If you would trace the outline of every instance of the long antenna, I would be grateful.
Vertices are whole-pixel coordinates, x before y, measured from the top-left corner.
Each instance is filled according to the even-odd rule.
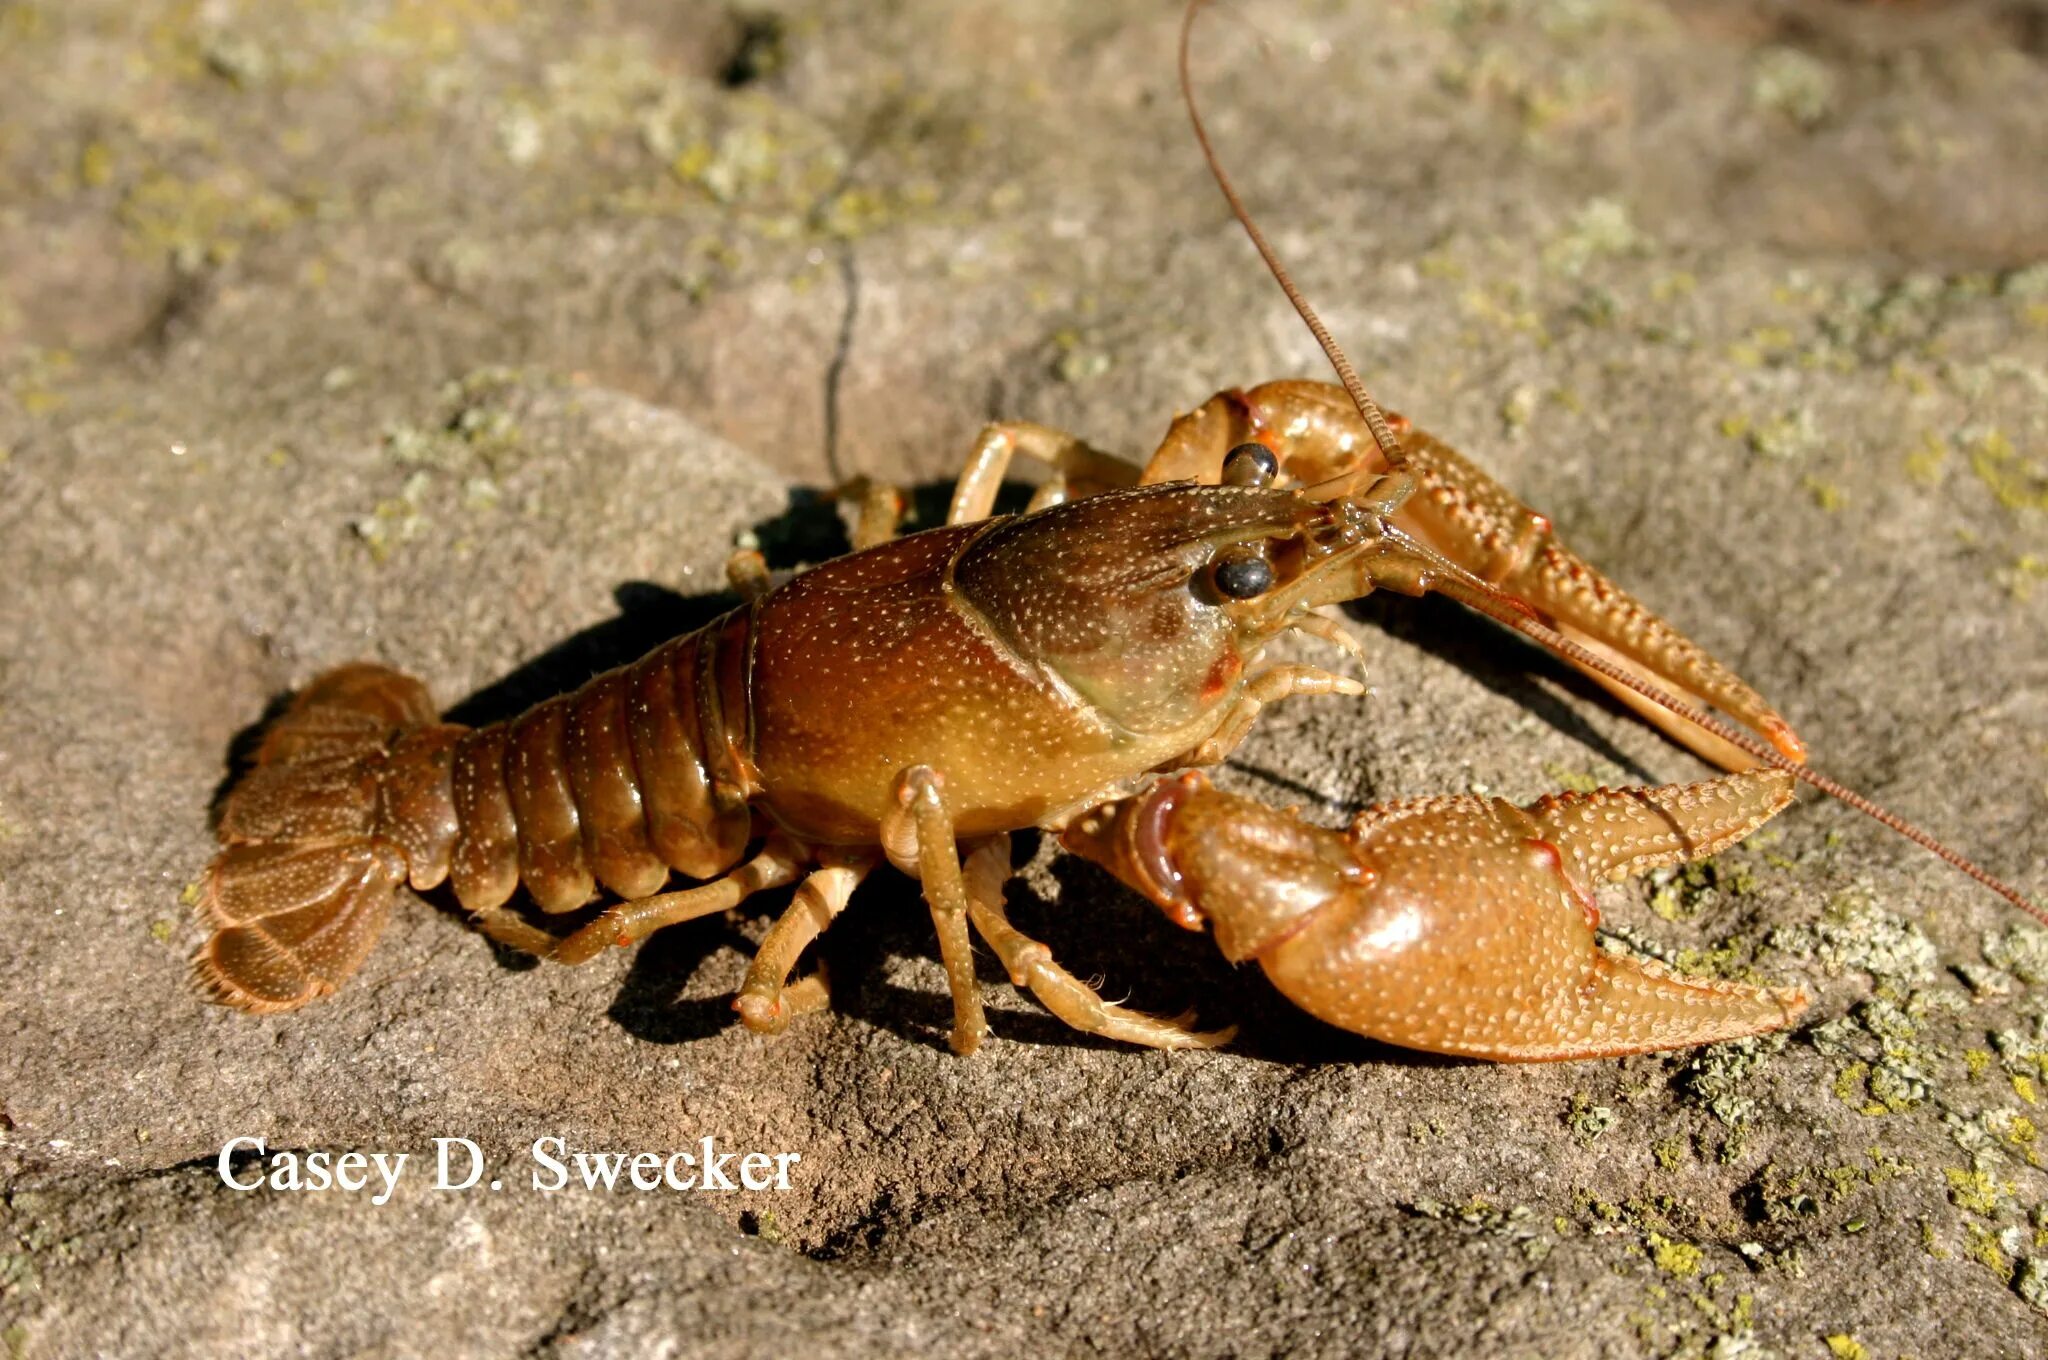
[[[2013,887],[1909,821],[1804,764],[1786,757],[1766,742],[1641,679],[1606,658],[1527,614],[1527,605],[1477,578],[1467,578],[1448,588],[1439,582],[1440,590],[1555,653],[1646,698],[1670,712],[1746,752],[1761,763],[1788,772],[1797,779],[1850,806],[1924,848],[2041,922],[2048,925],[2048,910],[2038,906]]]
[[[1773,768],[1777,768],[1866,815],[1932,853],[2037,920],[2048,925],[2048,910],[1912,823],[1802,763],[1786,757],[1769,744],[1642,679],[1542,622],[1528,605],[1471,574],[1461,571],[1436,583],[1436,588],[1556,654],[1641,696]],[[1370,430],[1391,471],[1404,469],[1407,461],[1397,437],[1337,343],[1293,281],[1236,190],[1213,147],[1197,106],[1190,69],[1191,35],[1196,17],[1206,0],[1189,0],[1181,26],[1178,67],[1182,94],[1205,161],[1233,213],[1288,298],[1319,343]]]
[[[1232,211],[1281,288],[1317,340],[1366,423],[1390,470],[1399,471],[1406,467],[1406,454],[1383,413],[1364,387],[1352,365],[1289,274],[1247,209],[1216,154],[1197,106],[1190,73],[1191,29],[1205,0],[1191,0],[1184,15],[1179,44],[1179,74],[1182,93],[1198,143],[1211,172]]]

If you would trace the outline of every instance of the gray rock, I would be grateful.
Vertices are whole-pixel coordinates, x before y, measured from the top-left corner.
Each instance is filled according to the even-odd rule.
[[[0,9],[0,962],[0,1336],[7,1354],[865,1354],[2020,1355],[2043,1351],[2040,989],[1956,986],[2013,914],[1966,880],[1854,814],[1810,799],[1738,852],[1676,922],[1653,919],[1645,886],[1604,905],[1682,963],[1807,985],[1827,1038],[1526,1070],[1420,1059],[1320,1027],[1096,873],[1042,847],[1010,898],[1019,924],[1135,1006],[1243,1025],[1232,1049],[1169,1056],[1082,1041],[984,967],[997,1038],[974,1060],[953,1059],[928,917],[903,879],[878,877],[825,942],[836,1009],[771,1043],[736,1027],[726,1006],[767,910],[694,923],[583,969],[529,968],[494,952],[444,903],[406,900],[360,977],[327,1003],[266,1021],[202,1005],[184,976],[198,930],[180,896],[211,852],[205,814],[236,739],[288,688],[343,660],[381,657],[476,713],[503,712],[709,614],[735,537],[755,531],[785,566],[831,551],[831,515],[789,497],[860,471],[915,484],[948,478],[986,418],[1034,418],[1141,455],[1171,415],[1224,386],[1325,370],[1206,181],[1174,99],[1171,5],[788,4],[753,14],[662,2],[146,6],[25,0]],[[1584,550],[1779,701],[1829,771],[2048,894],[2048,227],[2039,4],[1445,4],[1252,6],[1204,22],[1197,65],[1214,132],[1271,233],[1380,396],[1488,463]],[[1476,787],[1524,799],[1571,778],[1680,780],[1701,768],[1557,668],[1445,606],[1361,608],[1371,698],[1281,704],[1219,778],[1331,819],[1373,800]],[[803,1154],[791,1192],[536,1192],[526,1150],[543,1135],[586,1149],[758,1148]],[[408,1151],[416,1165],[394,1197],[230,1191],[215,1159],[238,1134],[284,1149]],[[457,1134],[483,1146],[505,1188],[436,1193],[419,1163]]]

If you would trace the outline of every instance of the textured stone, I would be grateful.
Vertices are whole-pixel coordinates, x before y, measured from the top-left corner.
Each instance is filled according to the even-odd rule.
[[[986,418],[1034,418],[1136,454],[1216,387],[1325,370],[1207,183],[1174,98],[1169,4],[777,5],[778,21],[668,0],[175,6],[21,0],[0,8],[0,1129],[0,1336],[7,1354],[1009,1354],[1820,1355],[1835,1336],[1883,1356],[2040,1354],[2048,1331],[2012,1282],[2037,1276],[2045,1181],[2031,1119],[2048,1080],[2040,989],[1959,985],[2010,910],[1849,811],[1807,800],[1707,876],[1607,898],[1609,923],[1684,962],[1812,989],[1812,1026],[1782,1043],[1529,1070],[1423,1060],[1322,1028],[1094,872],[1040,848],[1011,908],[1077,972],[1139,1007],[1243,1026],[1226,1051],[1165,1056],[1081,1040],[984,967],[997,1037],[972,1061],[944,1051],[948,1007],[927,916],[904,880],[879,875],[825,941],[836,1010],[764,1042],[726,1009],[768,908],[698,922],[580,970],[523,967],[466,930],[446,900],[406,898],[359,978],[329,1002],[271,1021],[203,1006],[184,976],[197,931],[179,897],[210,854],[206,814],[239,736],[292,684],[356,656],[404,666],[466,717],[496,716],[711,615],[734,537],[754,532],[781,567],[836,551],[832,514],[791,494],[860,471],[921,484],[949,476]],[[1820,765],[2048,893],[2048,230],[2040,5],[1253,3],[1205,22],[1197,65],[1216,136],[1280,247],[1381,396],[1521,488],[1578,548],[1744,672],[1810,739]],[[1372,800],[1481,788],[1522,800],[1569,781],[1693,778],[1700,767],[1556,667],[1447,607],[1389,601],[1356,611],[1373,696],[1279,704],[1219,779],[1332,820]],[[394,1198],[229,1192],[213,1160],[242,1133],[278,1148],[431,1152],[435,1136],[473,1137],[505,1168],[503,1192],[432,1193],[416,1171]],[[804,1155],[790,1194],[537,1194],[516,1159],[545,1134],[587,1149],[762,1148]]]

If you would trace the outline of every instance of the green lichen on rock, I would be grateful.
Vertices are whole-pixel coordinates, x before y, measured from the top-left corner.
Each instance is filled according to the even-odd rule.
[[[1652,1156],[1661,1169],[1668,1172],[1675,1171],[1684,1165],[1691,1151],[1691,1141],[1683,1137],[1674,1136],[1658,1140],[1652,1147]]]
[[[2042,1166],[2039,1126],[2028,1116],[2011,1110],[1996,1110],[1986,1113],[1991,1129],[2013,1153],[2030,1166],[2038,1168]]]
[[[189,273],[234,259],[253,237],[277,232],[303,217],[305,206],[255,181],[250,172],[218,166],[202,177],[185,176],[165,169],[151,169],[139,175],[122,196],[118,218],[129,234],[130,249],[145,257],[170,257],[179,269]]]
[[[1987,1039],[1993,1051],[2010,1073],[2048,1081],[2048,1014],[2034,1016],[2030,1032],[2016,1027],[1990,1032]]]
[[[1603,776],[1590,770],[1568,767],[1553,761],[1546,761],[1541,766],[1544,775],[1557,786],[1574,793],[1590,794],[1600,789],[1613,775]]]
[[[1583,274],[1597,261],[1646,253],[1652,242],[1637,226],[1625,205],[1615,199],[1597,198],[1587,202],[1574,216],[1568,227],[1553,238],[1544,249],[1543,258],[1546,267],[1556,273],[1575,278]]]
[[[1418,1216],[1437,1221],[1454,1223],[1477,1233],[1513,1243],[1528,1262],[1537,1263],[1548,1257],[1555,1244],[1553,1237],[1541,1231],[1535,1211],[1525,1203],[1502,1207],[1483,1197],[1476,1196],[1462,1204],[1453,1205],[1432,1199],[1421,1199],[1406,1207]],[[1570,1225],[1557,1226],[1559,1233]]]
[[[1744,860],[1715,858],[1657,871],[1651,878],[1655,887],[1650,904],[1653,911],[1663,919],[1676,922],[1693,919],[1702,912],[1729,900],[1754,893],[1758,884],[1754,870]]]
[[[1907,477],[1919,486],[1931,488],[1940,485],[1951,451],[1947,441],[1934,431],[1923,431],[1918,441],[1905,456],[1904,466]]]
[[[2015,1272],[2015,1261],[2006,1241],[2007,1234],[1974,1222],[1966,1222],[1964,1226],[1965,1238],[1963,1253],[1966,1258],[1982,1266],[1989,1271],[2002,1283],[2012,1283]]]
[[[2039,1257],[2028,1257],[2020,1262],[2014,1274],[2012,1283],[2015,1291],[2028,1305],[2044,1315],[2048,1315],[2048,1263]]]
[[[1832,1089],[1836,1098],[1864,1115],[1880,1115],[1886,1112],[1884,1105],[1870,1099],[1867,1087],[1870,1070],[1870,1063],[1858,1061],[1848,1064],[1837,1073]]]
[[[1745,933],[1738,933],[1701,946],[1689,946],[1671,952],[1668,960],[1680,973],[1756,983],[1768,982],[1754,966],[1757,950],[1755,938]]]
[[[424,504],[433,479],[425,471],[416,471],[407,477],[398,494],[379,500],[369,512],[350,521],[349,528],[378,564],[386,563],[400,547],[418,537],[430,523]],[[392,437],[402,437],[406,430],[402,428],[391,432]]]
[[[2004,431],[1995,427],[1965,433],[1971,470],[2002,504],[2012,510],[2048,511],[2048,462],[2037,456],[2025,456]]]
[[[1991,1177],[1979,1171],[1953,1167],[1944,1169],[1950,1202],[1971,1213],[1986,1217],[1996,1215],[2002,1202],[2009,1202],[2015,1188],[2008,1184],[2002,1185]]]
[[[1832,977],[1854,968],[1879,979],[1921,984],[1934,978],[1940,961],[1938,950],[1917,924],[1881,909],[1870,894],[1852,891],[1832,900],[1821,920],[1810,925],[1783,926],[1773,929],[1767,938],[1768,947],[1804,959],[1816,960]]]
[[[1986,961],[2030,984],[2048,983],[2048,930],[2026,923],[2014,923],[2002,931],[1985,932],[1981,945]]]
[[[1870,1190],[1914,1174],[1914,1165],[1873,1145],[1866,1152],[1864,1161],[1785,1166],[1775,1161],[1765,1162],[1743,1187],[1740,1198],[1751,1221],[1779,1228],[1809,1228],[1816,1224],[1839,1222],[1841,1231],[1852,1234],[1864,1230],[1877,1215],[1869,1206],[1860,1213],[1842,1213],[1858,1198],[1871,1205]],[[1881,1196],[1873,1203],[1883,1205]]]
[[[1794,461],[1820,448],[1824,442],[1817,418],[1811,407],[1797,406],[1755,418],[1744,415],[1729,416],[1721,420],[1719,428],[1724,436],[1741,440],[1759,457],[1774,461]]]
[[[2028,553],[2021,553],[2009,565],[1994,572],[1994,578],[2004,586],[2007,594],[2015,604],[2024,604],[2031,600],[2038,585],[2048,579],[2048,558]]]
[[[538,375],[522,375],[510,369],[491,367],[478,370],[441,386],[439,414],[425,423],[399,422],[387,426],[382,439],[385,459],[405,475],[399,489],[350,522],[353,533],[380,565],[439,522],[492,511],[502,500],[504,478],[515,472],[531,452],[516,409],[530,383],[542,389],[547,385]]]
[[[1884,983],[1875,996],[1859,1004],[1850,1014],[1816,1026],[1808,1035],[1817,1050],[1830,1057],[1851,1059],[1837,1070],[1832,1087],[1835,1097],[1868,1118],[1902,1113],[1926,1103],[1939,1087],[1932,1073],[1948,1069],[1941,1053],[1924,1039],[1929,1018],[1956,1014],[1967,1002],[1954,988],[1926,987],[1903,995],[1892,983]]]
[[[1689,1059],[1679,1073],[1676,1084],[1682,1095],[1708,1112],[1725,1127],[1736,1128],[1747,1122],[1756,1112],[1757,1100],[1744,1089],[1771,1058],[1783,1051],[1790,1037],[1782,1031],[1706,1047]]]
[[[1699,1275],[1706,1254],[1698,1245],[1674,1240],[1654,1231],[1647,1236],[1647,1247],[1652,1262],[1660,1272],[1676,1277],[1687,1278]]]
[[[1838,484],[1811,474],[1802,477],[1801,486],[1809,492],[1817,509],[1830,513],[1840,510],[1847,503],[1848,495]]]
[[[1924,1104],[1930,1095],[1928,1083],[1918,1071],[1901,1061],[1888,1058],[1872,1067],[1867,1080],[1867,1087],[1873,1102],[1884,1111],[1891,1114],[1903,1113]]]
[[[1837,96],[1837,79],[1831,68],[1804,50],[1777,45],[1758,54],[1751,77],[1750,96],[1752,104],[1760,110],[1783,116],[1806,129],[1819,125],[1834,109]]]
[[[1615,1123],[1617,1116],[1611,1107],[1594,1103],[1583,1092],[1574,1092],[1563,1120],[1581,1146],[1589,1147],[1606,1133]]]

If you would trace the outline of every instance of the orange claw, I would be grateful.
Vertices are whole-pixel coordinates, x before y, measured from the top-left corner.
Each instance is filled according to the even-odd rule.
[[[1451,448],[1420,432],[1408,438],[1409,466],[1418,491],[1396,517],[1396,523],[1464,567],[1529,606],[1566,636],[1607,657],[1640,679],[1720,710],[1765,738],[1790,760],[1804,760],[1806,748],[1786,721],[1748,685],[1700,647],[1559,541],[1548,518],[1528,508],[1485,472]],[[1589,671],[1591,678],[1676,740],[1725,768],[1743,769],[1755,764],[1749,757],[1638,694]]]
[[[1688,785],[1549,796],[1525,807],[1478,796],[1421,799],[1370,808],[1346,833],[1317,827],[1293,815],[1213,788],[1198,772],[1167,780],[1078,820],[1063,836],[1067,847],[1099,862],[1186,925],[1207,921],[1226,957],[1257,959],[1277,988],[1299,1006],[1329,1023],[1390,1043],[1447,1054],[1505,1061],[1544,1061],[1601,1057],[1717,1042],[1785,1027],[1807,1008],[1802,991],[1680,976],[1655,963],[1610,955],[1595,942],[1594,884],[1709,855],[1745,837],[1790,802],[1794,780],[1786,772],[1761,769]]]
[[[1525,605],[1542,621],[1643,681],[1700,704],[1715,707],[1764,738],[1789,760],[1804,761],[1806,748],[1788,723],[1753,689],[1700,647],[1568,548],[1554,534],[1550,520],[1524,504],[1492,476],[1450,447],[1394,415],[1388,422],[1400,432],[1415,491],[1391,518],[1396,527]],[[1253,437],[1275,449],[1292,484],[1317,485],[1361,467],[1384,467],[1366,424],[1341,388],[1320,382],[1281,381],[1221,394],[1175,422],[1141,478],[1147,483],[1186,479],[1216,483],[1228,449]],[[1591,678],[1683,745],[1726,769],[1747,769],[1756,763],[1745,753],[1607,678],[1588,671]]]

